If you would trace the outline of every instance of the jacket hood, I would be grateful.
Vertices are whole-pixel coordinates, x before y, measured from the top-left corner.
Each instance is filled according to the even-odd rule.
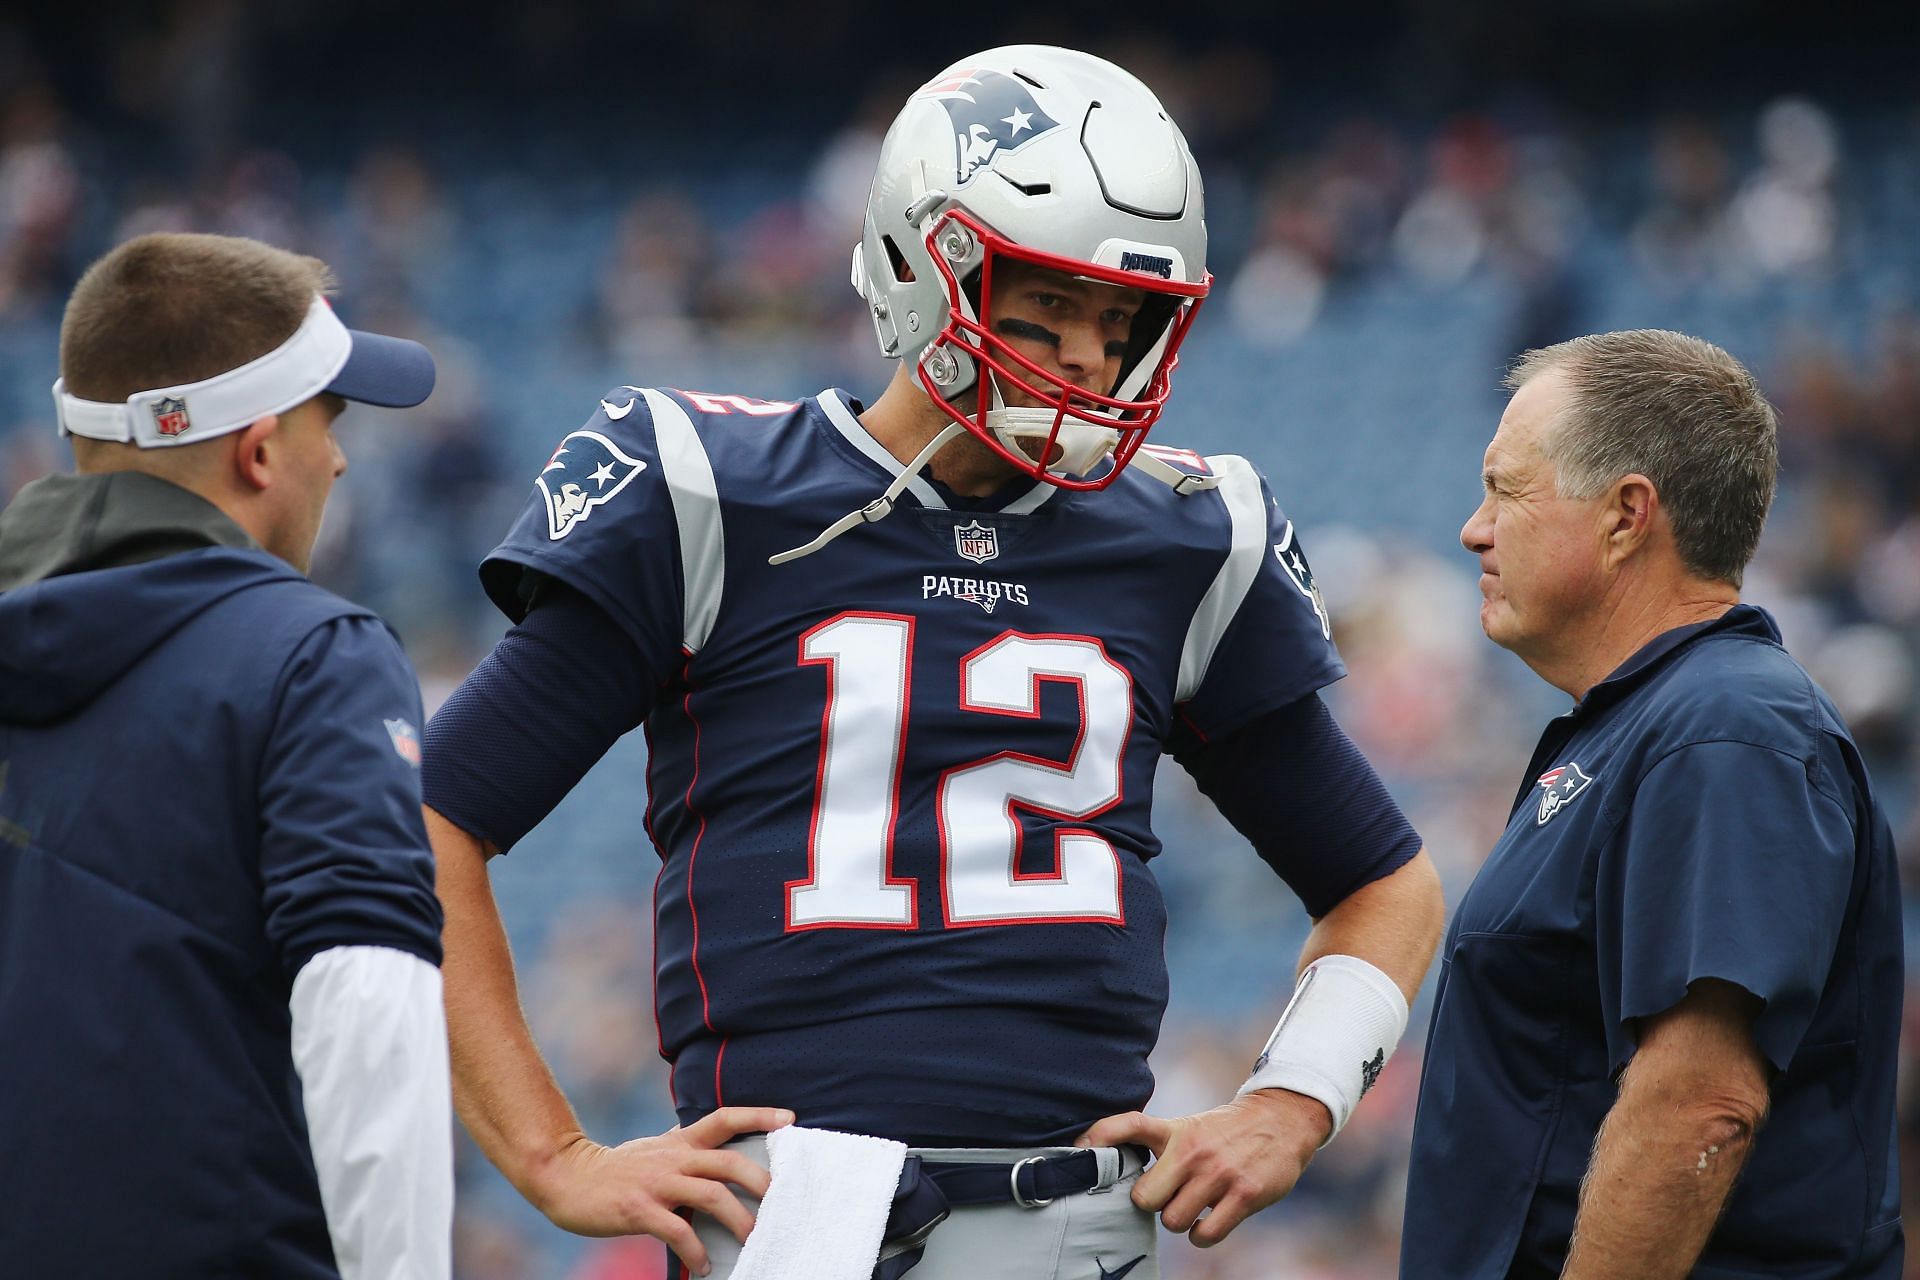
[[[138,472],[54,477],[31,483],[0,516],[0,722],[39,724],[63,718],[84,706],[174,631],[237,591],[302,575],[264,550],[218,508],[186,490]]]

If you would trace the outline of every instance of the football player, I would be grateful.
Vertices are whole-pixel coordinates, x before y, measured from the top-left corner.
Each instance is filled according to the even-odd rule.
[[[967,58],[912,95],[885,140],[852,273],[896,376],[871,406],[835,389],[799,401],[621,386],[556,446],[521,517],[481,569],[486,591],[516,624],[429,727],[425,786],[446,914],[447,984],[458,1111],[485,1152],[555,1223],[586,1234],[652,1233],[696,1273],[730,1274],[769,1182],[766,1131],[791,1122],[907,1143],[877,1257],[883,1277],[1156,1275],[1154,1218],[1206,1245],[1290,1190],[1310,1157],[1344,1123],[1398,1041],[1441,926],[1439,882],[1411,829],[1316,694],[1344,673],[1296,531],[1247,460],[1148,446],[1182,343],[1209,288],[1200,176],[1183,138],[1151,91],[1119,67],[1073,50],[1019,45]],[[647,833],[658,853],[656,1012],[682,1128],[608,1148],[585,1136],[529,1037],[486,871],[635,725],[649,733]],[[1315,917],[1292,1002],[1239,1096],[1202,1115],[1143,1116],[1167,985],[1148,807],[1161,755],[1173,754]],[[852,1231],[852,1205],[819,1222],[820,1243]]]

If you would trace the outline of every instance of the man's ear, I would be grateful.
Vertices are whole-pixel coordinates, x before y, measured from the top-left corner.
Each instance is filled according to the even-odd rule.
[[[1647,541],[1660,508],[1660,500],[1654,484],[1646,475],[1631,473],[1614,482],[1608,491],[1603,510],[1603,531],[1609,552],[1614,559],[1622,560],[1630,556]]]
[[[274,480],[277,460],[277,429],[280,422],[280,415],[267,415],[232,435],[231,454],[235,476],[244,487],[256,491],[265,491]]]

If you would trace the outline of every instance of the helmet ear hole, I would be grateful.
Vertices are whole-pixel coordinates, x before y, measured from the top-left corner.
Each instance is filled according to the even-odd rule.
[[[910,283],[916,279],[915,274],[891,235],[883,235],[881,239],[896,281],[902,283]]]

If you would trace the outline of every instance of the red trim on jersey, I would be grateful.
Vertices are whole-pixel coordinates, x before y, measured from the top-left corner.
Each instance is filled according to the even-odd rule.
[[[1041,685],[1045,680],[1078,685],[1080,692],[1075,706],[1081,722],[1066,764],[1025,752],[1007,750],[942,771],[935,797],[935,815],[939,839],[943,920],[946,928],[1004,925],[1041,925],[1065,923],[1104,923],[1125,926],[1124,873],[1118,850],[1106,836],[1090,827],[1061,827],[1054,830],[1054,863],[1050,872],[1022,872],[1025,833],[1017,812],[1023,809],[1048,819],[1085,822],[1125,802],[1125,758],[1134,719],[1133,681],[1126,668],[1112,659],[1099,637],[1057,633],[1030,633],[1008,630],[962,657],[959,672],[959,702],[963,710],[1033,720],[1041,718]],[[1014,831],[1011,871],[1014,881],[1060,881],[1063,877],[1062,838],[1074,835],[1089,836],[1106,845],[1114,860],[1116,915],[1006,917],[954,920],[951,903],[951,839],[945,822],[947,785],[953,775],[1009,759],[1071,774],[1090,728],[1084,676],[1053,672],[1030,673],[1030,712],[976,703],[969,698],[969,666],[975,659],[1013,638],[1090,644],[1126,681],[1128,703],[1125,729],[1115,759],[1115,799],[1090,811],[1071,813],[1010,797],[1004,811]]]
[[[651,940],[651,965],[652,1005],[656,1023],[656,1040],[659,1056],[669,1064],[669,1084],[670,1096],[677,1110],[679,1103],[678,1092],[674,1081],[673,1060],[667,1051],[664,1041],[664,1028],[660,1002],[659,963],[659,886],[667,868],[667,860],[654,833],[653,820],[655,790],[654,773],[657,759],[650,724],[643,720],[642,729],[648,757],[644,776],[648,799],[643,819],[643,826],[660,859],[660,866],[653,883],[651,898],[654,922]]]
[[[693,771],[684,799],[684,805],[699,821],[689,856],[685,894],[692,925],[691,963],[701,992],[703,1021],[709,1031],[717,1031],[711,1017],[709,993],[698,962],[699,930],[698,912],[693,895],[693,883],[697,857],[706,829],[706,819],[693,805],[693,793],[699,777],[701,729],[691,710],[691,679],[683,701],[683,713],[694,728]]]
[[[1203,745],[1210,742],[1210,738],[1191,717],[1186,710],[1186,704],[1182,703],[1177,705],[1174,710],[1179,719],[1197,736]]]
[[[785,882],[783,890],[783,931],[793,933],[832,928],[914,930],[918,927],[918,878],[893,875],[895,841],[908,724],[910,719],[914,638],[917,620],[909,615],[878,611],[845,610],[802,632],[797,644],[799,666],[825,666],[827,691],[823,706],[809,833],[807,877]],[[850,617],[906,623],[900,724],[891,756],[892,776],[886,817],[883,868],[884,886],[909,888],[909,918],[907,922],[823,921],[796,925],[792,919],[792,896],[794,889],[814,886],[817,880],[817,850],[832,710],[836,694],[834,657],[809,658],[806,653],[808,640],[816,633]]]

